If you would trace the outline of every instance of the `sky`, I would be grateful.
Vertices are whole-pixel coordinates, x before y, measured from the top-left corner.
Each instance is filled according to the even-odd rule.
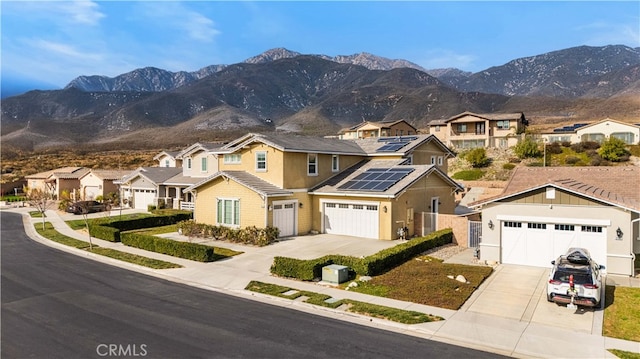
[[[209,65],[238,63],[272,48],[283,47],[303,54],[348,55],[365,52],[392,59],[405,59],[428,69],[455,67],[465,71],[476,72],[517,59],[582,45],[594,46],[617,45],[640,47],[640,1],[488,1],[407,1],[88,1],[23,1],[1,0],[0,4],[1,36],[1,68],[3,92],[11,85],[43,89],[61,88],[80,75],[100,75],[112,77],[143,67],[151,66],[171,71],[194,71]]]

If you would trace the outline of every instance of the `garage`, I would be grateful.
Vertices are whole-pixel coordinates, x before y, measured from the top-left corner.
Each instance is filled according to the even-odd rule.
[[[84,188],[84,199],[96,199],[100,194],[100,190],[99,186],[87,186],[85,187]]]
[[[134,207],[132,208],[147,210],[149,204],[153,206],[156,195],[156,190],[142,189],[134,189]]]
[[[376,202],[358,202],[354,203],[346,202],[339,202],[325,202],[323,206],[323,232],[330,234],[343,235],[375,239],[379,238],[379,204]]]
[[[296,230],[297,225],[296,222],[296,213],[297,201],[281,201],[273,203],[273,226],[279,229],[279,237],[287,237],[296,235],[297,231]]]
[[[606,264],[606,259],[607,228],[600,223],[590,224],[579,224],[585,220],[566,220],[561,223],[551,223],[531,220],[527,221],[507,220],[501,221],[502,256],[502,263],[524,265],[540,267],[550,267],[550,262],[566,252],[570,247],[580,247],[588,249],[597,263]]]

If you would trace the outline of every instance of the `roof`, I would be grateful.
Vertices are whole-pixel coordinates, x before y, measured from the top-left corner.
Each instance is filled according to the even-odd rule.
[[[404,119],[398,120],[388,120],[376,122],[368,121],[364,121],[350,127],[341,129],[340,133],[355,131],[360,128],[367,125],[371,125],[380,128],[389,128],[392,126],[401,122],[404,122],[415,130],[415,127],[410,124]]]
[[[256,176],[244,171],[220,171],[183,190],[183,192],[189,192],[197,188],[218,178],[228,178],[258,193],[267,197],[275,196],[290,195],[294,193],[283,189],[261,179]]]
[[[30,179],[35,179],[40,178],[45,179],[51,176],[52,174],[57,173],[72,173],[78,170],[84,168],[82,167],[61,167],[63,168],[59,168],[34,174],[25,176],[25,178]]]
[[[453,116],[443,122],[450,122],[462,117],[467,116],[472,116],[488,120],[508,120],[519,119],[525,116],[522,112],[510,113],[495,113],[479,114],[467,111],[463,112],[463,113]]]
[[[353,166],[339,174],[323,182],[310,190],[310,193],[318,195],[336,195],[366,197],[374,197],[393,198],[397,197],[407,188],[420,179],[427,175],[434,173],[455,188],[459,190],[463,190],[461,186],[446,175],[437,166],[431,165],[402,165],[404,160],[400,159],[394,160],[371,160],[363,161]],[[359,190],[344,189],[347,184],[372,169],[413,169],[408,174],[383,191]]]
[[[184,176],[182,172],[180,172],[180,173],[166,180],[161,184],[165,185],[186,186],[190,186],[197,183],[203,179],[202,177],[198,177]]]
[[[166,155],[173,158],[176,158],[177,156],[181,151],[172,151],[164,150],[162,151],[153,157],[154,160],[158,160],[164,155]]]
[[[142,167],[135,170],[128,175],[117,181],[114,181],[114,183],[125,183],[130,181],[139,176],[143,176],[147,178],[151,181],[156,184],[162,184],[167,180],[181,173],[184,169],[176,167]]]
[[[407,145],[395,151],[382,153],[378,151],[385,143],[384,138],[372,138],[348,140],[340,140],[343,141],[354,141],[366,154],[378,156],[385,155],[391,155],[395,156],[408,154],[416,148],[426,143],[433,142],[443,150],[449,157],[454,157],[455,155],[451,150],[434,135],[412,135],[410,136],[387,137],[390,141],[407,140]]]
[[[69,180],[79,179],[88,173],[89,173],[90,169],[82,167],[78,167],[77,169],[70,171],[62,171],[54,170],[50,177],[56,178],[59,179],[71,179]]]
[[[132,172],[129,170],[123,170],[103,169],[92,169],[85,173],[82,177],[86,176],[90,173],[103,180],[117,180],[122,178]]]
[[[614,122],[619,124],[628,126],[633,127],[640,127],[640,126],[635,124],[623,122],[609,118],[608,118],[592,123],[588,124],[577,129],[575,130],[577,131],[581,131],[590,127],[591,127],[607,122]]]
[[[327,138],[289,134],[249,134],[220,148],[220,153],[232,153],[249,144],[258,142],[266,144],[285,152],[293,152],[339,154],[365,155],[367,154],[356,144],[352,141],[332,138]]]
[[[632,166],[610,166],[606,167],[547,167],[543,168],[523,167],[517,167],[502,194],[468,204],[475,207],[505,199],[544,187],[551,186],[600,201],[638,212],[640,211],[640,167]]]
[[[215,142],[199,142],[195,143],[176,154],[175,158],[181,158],[185,156],[188,156],[194,153],[201,151],[213,151],[218,150],[225,145],[224,144]]]

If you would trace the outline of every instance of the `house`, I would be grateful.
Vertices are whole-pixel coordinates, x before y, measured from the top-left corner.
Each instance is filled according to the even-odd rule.
[[[80,189],[80,177],[89,172],[89,168],[79,167],[63,167],[48,171],[37,173],[32,175],[24,176],[27,181],[27,186],[29,190],[36,189],[49,192],[56,198],[60,198],[61,192],[68,192],[74,198],[75,193]]]
[[[446,175],[447,157],[453,156],[452,152],[434,136],[423,135],[345,140],[300,136],[289,134],[248,134],[211,152],[218,157],[219,171],[184,190],[195,198],[194,218],[197,222],[241,228],[251,226],[262,227],[273,226],[279,228],[281,237],[317,232],[392,240],[397,238],[397,229],[407,227],[410,235],[417,233],[414,224],[416,215],[426,211],[453,213],[455,206],[454,193],[462,188]]]
[[[640,124],[634,124],[622,122],[608,118],[591,124],[583,123],[578,123],[554,129],[552,132],[543,133],[541,136],[545,141],[550,143],[557,142],[568,142],[575,143],[588,141],[592,141],[600,143],[611,137],[615,137],[622,140],[627,144],[636,144],[640,143]]]
[[[513,146],[517,144],[520,136],[524,132],[528,122],[523,113],[501,113],[477,114],[470,112],[464,112],[445,120],[434,120],[429,123],[429,133],[435,136],[448,146],[459,148],[496,147],[501,148],[505,148]]]
[[[339,133],[338,138],[343,139],[359,139],[373,137],[411,136],[418,133],[417,129],[404,120],[398,120],[394,121],[371,122],[366,121],[351,127],[343,129]]]
[[[178,203],[182,198],[182,194],[179,190],[179,185],[172,188],[163,184],[172,178],[182,174],[182,168],[176,167],[140,167],[118,180],[113,182],[120,187],[120,197],[124,204],[132,208],[141,209],[147,209],[149,205],[173,208],[173,201],[177,199]],[[170,204],[165,203],[170,200]]]
[[[171,151],[163,150],[155,156],[153,159],[158,162],[158,167],[182,167],[181,159],[176,158],[181,151]]]
[[[131,172],[127,170],[115,170],[91,169],[79,178],[80,184],[80,195],[83,200],[95,199],[100,197],[104,197],[111,193],[119,193],[118,185],[113,182],[120,179]]]
[[[586,247],[599,264],[605,265],[609,274],[634,275],[634,254],[640,253],[640,168],[633,166],[616,166],[612,167],[554,167],[540,168],[520,167],[515,170],[503,193],[495,197],[471,203],[473,207],[481,211],[482,219],[482,238],[479,247],[482,260],[550,268],[550,262],[571,247]]]

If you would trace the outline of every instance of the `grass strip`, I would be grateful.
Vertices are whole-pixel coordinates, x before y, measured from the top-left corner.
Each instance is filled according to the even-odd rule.
[[[605,293],[605,304],[603,326],[603,334],[604,336],[639,342],[640,342],[640,312],[640,288],[625,287],[619,286],[606,286]]]
[[[46,214],[41,213],[43,212],[37,211],[30,211],[29,214],[32,218],[42,218],[44,216],[46,219]]]
[[[88,251],[111,258],[151,268],[156,269],[181,268],[181,265],[173,263],[155,259],[107,248],[102,248],[96,245],[93,245],[93,250],[89,250],[89,243],[84,241],[69,237],[55,230],[50,222],[45,222],[45,228],[43,231],[41,223],[34,224],[34,227],[39,234],[48,239],[61,244]]]
[[[626,351],[615,349],[608,349],[608,351],[615,355],[617,357],[623,359],[640,359],[640,353],[637,353]]]
[[[303,296],[308,298],[304,301],[310,304],[333,308],[337,308],[346,304],[347,306],[346,310],[350,312],[406,324],[415,324],[443,320],[441,317],[414,311],[410,311],[367,303],[348,299],[343,299],[332,302],[326,302],[326,300],[331,298],[330,296],[313,292],[305,291],[297,291],[290,295],[283,294],[296,289],[283,286],[256,281],[251,281],[245,289],[255,292],[290,299],[295,299]]]

